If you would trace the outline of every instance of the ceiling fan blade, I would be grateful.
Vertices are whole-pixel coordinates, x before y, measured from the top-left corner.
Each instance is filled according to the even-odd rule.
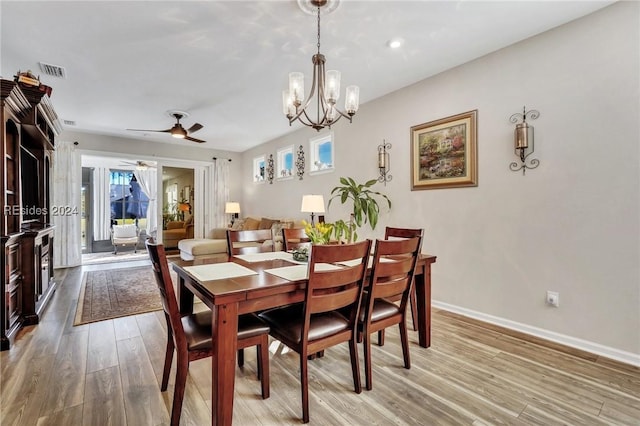
[[[198,139],[188,136],[187,136],[183,139],[188,140],[194,142],[201,143],[205,143],[206,141]]]
[[[203,128],[203,125],[199,124],[200,123],[196,123],[190,127],[187,131],[189,132],[187,133],[193,133]]]
[[[127,129],[125,130],[133,131],[150,132],[163,132],[167,133],[171,132],[172,129],[161,130],[157,130],[139,129]]]

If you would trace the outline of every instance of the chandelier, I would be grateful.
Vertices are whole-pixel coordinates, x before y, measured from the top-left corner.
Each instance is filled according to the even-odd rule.
[[[339,71],[333,70],[325,71],[325,56],[320,53],[320,8],[326,5],[327,0],[308,0],[313,6],[317,7],[317,53],[312,56],[313,69],[312,86],[306,101],[304,97],[304,75],[300,72],[290,72],[289,77],[289,90],[283,91],[283,111],[289,121],[290,125],[297,120],[303,124],[319,131],[325,127],[330,127],[342,117],[347,118],[350,123],[359,106],[359,87],[354,85],[346,87],[345,112],[338,109],[336,105],[340,95],[340,83],[341,75]],[[307,109],[315,97],[315,111],[308,112]]]

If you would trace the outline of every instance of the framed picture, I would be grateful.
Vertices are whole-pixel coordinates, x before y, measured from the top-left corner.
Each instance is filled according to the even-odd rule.
[[[477,110],[463,113],[411,127],[411,170],[412,190],[434,189],[456,187],[477,186]]]

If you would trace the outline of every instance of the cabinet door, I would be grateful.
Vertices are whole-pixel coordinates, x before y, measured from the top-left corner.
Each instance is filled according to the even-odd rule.
[[[4,330],[10,329],[20,317],[22,313],[22,298],[21,279],[20,256],[20,248],[18,244],[12,244],[5,247],[6,261],[6,270],[5,272],[8,276],[7,284],[5,288],[5,319]]]

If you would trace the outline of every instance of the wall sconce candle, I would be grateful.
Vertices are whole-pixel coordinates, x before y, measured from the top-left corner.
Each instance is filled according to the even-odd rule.
[[[390,162],[388,150],[391,149],[392,145],[383,140],[383,144],[378,146],[378,164],[379,174],[378,181],[382,182],[386,185],[387,182],[392,180],[392,175],[389,173],[390,169]]]
[[[534,120],[538,118],[540,114],[537,110],[527,110],[523,106],[523,113],[516,113],[511,116],[509,120],[512,123],[517,123],[514,133],[515,154],[519,156],[521,164],[513,161],[509,166],[512,171],[517,171],[522,170],[524,176],[526,169],[533,169],[539,166],[540,162],[538,159],[530,159],[527,164],[527,159],[534,151],[534,128],[526,122],[526,119]],[[519,124],[518,120],[523,120]]]

